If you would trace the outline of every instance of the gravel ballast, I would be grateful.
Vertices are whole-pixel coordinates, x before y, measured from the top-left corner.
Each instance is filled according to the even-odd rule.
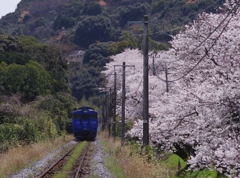
[[[38,177],[40,174],[41,176],[42,171],[48,168],[57,158],[61,156],[61,151],[65,148],[71,146],[78,143],[77,141],[70,141],[69,143],[65,145],[61,148],[48,155],[41,160],[34,163],[28,168],[26,168],[22,170],[16,174],[9,177],[10,178],[21,178]],[[97,137],[96,141],[93,142],[95,152],[94,150],[94,152],[92,156],[93,159],[91,161],[91,167],[92,173],[89,175],[94,175],[100,178],[114,178],[109,171],[105,168],[104,163],[105,159],[108,155],[103,151],[103,148],[99,139]]]

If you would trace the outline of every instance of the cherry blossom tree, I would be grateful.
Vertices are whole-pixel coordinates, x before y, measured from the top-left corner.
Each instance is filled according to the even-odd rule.
[[[240,127],[239,119],[240,97],[240,19],[239,3],[238,0],[228,0],[225,4],[226,9],[222,10],[221,14],[212,14],[204,13],[199,15],[198,19],[186,26],[186,30],[173,37],[171,50],[165,51],[161,51],[156,55],[154,68],[157,75],[153,75],[151,64],[149,66],[149,103],[150,137],[151,143],[159,146],[162,150],[171,151],[175,151],[181,149],[185,150],[189,155],[188,163],[190,169],[198,169],[214,166],[219,172],[223,172],[230,177],[240,177],[240,137],[239,133]],[[114,67],[118,75],[117,93],[118,99],[117,112],[120,116],[121,110],[121,68],[113,65],[121,65],[123,61],[128,65],[135,65],[135,72],[126,68],[126,118],[135,121],[134,127],[127,134],[132,137],[138,137],[141,141],[143,128],[142,118],[143,106],[142,102],[143,78],[143,57],[141,51],[126,49],[123,53],[113,56],[113,62],[107,64],[106,74],[110,74],[114,73]],[[109,75],[109,86],[113,86],[113,77]],[[165,72],[167,68],[168,82],[166,80]],[[170,91],[166,92],[166,84],[168,85]],[[151,55],[148,62],[151,63]]]

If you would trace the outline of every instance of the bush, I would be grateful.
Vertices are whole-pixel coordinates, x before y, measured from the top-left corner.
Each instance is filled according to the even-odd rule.
[[[131,21],[142,20],[144,16],[147,12],[147,9],[144,4],[140,3],[134,3],[136,4],[131,5],[126,8],[127,7],[123,7],[120,9],[119,16],[119,23],[121,27],[125,26],[127,23],[127,21]]]
[[[54,139],[57,135],[61,135],[62,134],[62,130],[57,130],[57,128],[60,128],[59,125],[55,124],[52,119],[50,119],[46,117],[40,116],[35,116],[38,117],[34,119],[30,119],[22,117],[16,118],[14,119],[14,123],[8,123],[0,124],[0,153],[5,151],[14,146],[16,146],[20,144],[24,144],[22,145],[28,144],[47,139]],[[57,123],[60,124],[62,123]]]
[[[96,16],[85,16],[81,22],[80,23],[75,33],[74,39],[74,43],[75,43],[80,46],[87,48],[90,45],[98,41],[102,41],[105,42],[110,40],[111,35],[113,27],[112,26],[111,20],[107,17],[100,15]]]
[[[162,11],[165,7],[166,6],[166,2],[164,1],[160,1],[158,2],[154,2],[153,5],[152,9],[152,13],[158,13]]]
[[[1,72],[1,73],[5,73],[5,78],[3,78],[1,82],[6,90],[11,91],[9,92],[15,93],[20,92],[26,99],[31,100],[35,99],[35,96],[48,94],[50,92],[49,88],[50,82],[50,77],[49,75],[44,69],[41,65],[36,62],[32,61],[30,61],[25,65],[12,64],[8,66],[7,66],[3,64],[0,65],[4,68],[0,68]]]
[[[64,16],[65,15],[60,14],[56,19],[54,22],[53,26],[54,30],[58,30],[64,27],[66,29],[70,28],[75,25],[75,20],[73,18]]]
[[[127,32],[123,32],[121,38],[120,36],[119,41],[112,44],[109,49],[109,53],[112,55],[118,54],[122,52],[127,48],[129,48],[133,49],[138,47],[138,40],[134,36]]]
[[[10,124],[4,123],[6,124],[1,124],[0,127],[0,153],[7,150],[12,146],[13,146],[17,145],[18,141],[18,134],[21,130],[21,128],[19,128],[19,127],[12,124]]]

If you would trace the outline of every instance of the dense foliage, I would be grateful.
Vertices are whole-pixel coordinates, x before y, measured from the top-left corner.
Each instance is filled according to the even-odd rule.
[[[69,91],[67,69],[67,63],[63,59],[59,51],[53,47],[46,45],[44,45],[36,40],[35,38],[26,36],[16,37],[0,35],[0,46],[1,52],[0,57],[0,62],[5,62],[1,64],[3,72],[7,72],[9,76],[16,77],[20,77],[16,81],[23,83],[19,83],[19,89],[12,89],[16,92],[21,89],[21,85],[27,84],[31,85],[34,83],[29,83],[31,79],[29,75],[34,75],[33,72],[37,75],[40,80],[44,80],[46,84],[40,84],[35,86],[31,86],[33,90],[41,90],[38,85],[44,85],[48,86],[49,92]],[[10,82],[5,77],[5,82]],[[11,87],[6,85],[5,83],[4,87]],[[6,92],[10,88],[5,88]],[[8,64],[10,66],[6,66],[4,63]],[[32,60],[32,62],[29,61]]]
[[[239,1],[226,1],[226,10],[219,14],[205,13],[201,14],[195,22],[187,26],[185,31],[173,37],[171,42],[172,48],[168,51],[159,52],[155,59],[155,66],[153,68],[150,60],[149,93],[149,127],[151,144],[155,144],[160,150],[171,150],[186,160],[190,169],[201,169],[205,167],[215,167],[219,172],[224,173],[230,177],[239,177],[240,167],[240,162],[239,153],[240,149],[239,140],[239,95],[240,87],[239,72],[239,36],[237,32],[239,29]],[[133,128],[127,135],[133,137],[142,138],[143,123],[142,119],[143,103],[142,83],[143,57],[140,51],[134,50],[127,50],[123,53],[112,57],[115,61],[108,64],[106,74],[112,73],[115,65],[125,61],[127,65],[135,65],[135,73],[131,70],[126,70],[126,117],[136,121]],[[120,100],[121,94],[121,79],[118,79],[118,101]],[[109,86],[113,86],[113,76],[109,77]],[[118,112],[120,115],[122,105],[118,105]],[[166,70],[168,74],[168,83],[166,82]],[[156,69],[154,76],[152,68]],[[167,93],[166,83],[169,87]],[[116,72],[121,73],[119,68]]]
[[[19,117],[21,118],[16,118],[16,120],[11,120],[11,122],[5,122],[4,124],[0,124],[0,152],[1,152],[5,151],[13,146],[16,146],[20,144],[27,144],[46,139],[50,139],[54,138],[58,135],[56,126],[51,119],[42,117],[36,118],[38,119],[31,120],[27,118]]]
[[[0,64],[1,81],[0,82],[3,88],[2,89],[6,91],[11,93],[15,93],[20,92],[23,96],[25,98],[29,100],[33,100],[36,96],[43,95],[50,93],[50,87],[49,89],[50,81],[50,77],[46,70],[39,64],[38,63],[33,61],[29,61],[26,65],[22,66],[23,65],[13,64],[8,65],[4,62]]]
[[[127,21],[133,21],[142,20],[144,15],[149,15],[150,23],[150,29],[153,34],[152,39],[159,41],[170,41],[169,34],[175,34],[181,30],[184,25],[196,18],[198,13],[202,11],[212,12],[216,12],[218,7],[225,1],[223,0],[201,0],[197,1],[181,0],[148,0],[150,1],[143,0],[139,1],[133,0],[124,1],[116,0],[105,0],[106,5],[100,4],[98,0],[91,1],[59,0],[55,1],[23,0],[18,5],[17,10],[13,13],[8,14],[1,19],[0,20],[0,34],[25,35],[31,35],[40,40],[56,36],[63,30],[67,35],[76,37],[69,39],[82,47],[86,47],[91,44],[97,41],[118,41],[119,35],[118,30],[128,30]],[[80,35],[82,31],[85,35]]]
[[[74,63],[72,63],[70,67],[71,71],[71,84],[72,94],[79,102],[82,98],[86,97],[88,99],[92,96],[98,93],[98,88],[104,87],[103,85],[105,80],[105,76],[102,74],[101,73],[101,68],[97,68],[89,66],[79,66]]]
[[[55,48],[53,46],[45,45],[39,42],[33,37],[22,36],[18,37],[0,35],[0,85],[0,131],[0,152],[7,150],[10,146],[15,146],[19,144],[26,144],[49,138],[54,138],[58,135],[60,135],[67,131],[71,133],[71,128],[69,116],[70,112],[74,107],[75,101],[70,94],[69,80],[67,63],[63,59],[61,53]]]
[[[111,39],[111,35],[113,28],[111,25],[111,23],[110,19],[104,16],[99,16],[87,16],[82,20],[81,20],[79,25],[76,31],[74,38],[74,42],[80,46],[87,47],[91,44],[92,44],[98,41],[104,41],[102,42],[110,41]]]
[[[82,74],[75,72],[76,76],[74,80],[80,76],[87,77],[86,81],[91,81],[92,75],[88,75],[84,74],[86,70],[91,71],[91,67],[96,67],[96,73],[100,70],[104,69],[105,64],[110,61],[108,56],[122,52],[126,48],[141,48],[142,44],[142,36],[143,31],[142,24],[128,25],[127,21],[141,21],[144,15],[149,15],[149,30],[151,34],[151,41],[150,48],[157,50],[162,49],[167,50],[169,47],[168,41],[172,39],[170,35],[175,34],[185,27],[184,25],[196,18],[197,14],[203,10],[210,12],[215,12],[217,7],[223,3],[223,0],[213,0],[209,1],[205,0],[193,1],[185,0],[177,1],[173,0],[169,1],[165,0],[142,0],[138,1],[134,0],[125,1],[115,0],[105,0],[103,4],[97,0],[91,1],[60,0],[54,1],[22,0],[19,4],[15,12],[5,15],[0,21],[0,34],[23,35],[29,35],[33,36],[37,39],[56,44],[62,52],[69,52],[78,48],[87,51],[84,60],[85,66]],[[49,61],[44,69],[53,74],[50,76],[54,79],[51,83],[52,91],[65,90],[69,89],[66,83],[69,82],[65,74],[63,76],[61,72],[66,70],[66,66],[62,65],[55,65],[55,61]],[[4,52],[0,54],[5,59],[7,64],[14,62],[25,65],[33,57],[22,53],[12,51],[11,54]],[[82,87],[72,88],[78,84],[74,82],[71,89],[74,96],[79,96],[78,99],[85,95],[89,95],[84,91],[90,91],[90,87],[101,85],[99,82]],[[42,47],[41,50],[37,47],[37,52],[49,53],[53,49]],[[102,81],[101,77],[95,76],[97,81]],[[43,55],[40,60],[44,60],[45,56]],[[56,78],[62,78],[56,82]],[[30,53],[35,57],[37,54]],[[34,60],[40,63],[42,63],[38,60]],[[29,41],[23,40],[24,43]]]
[[[172,39],[168,36],[177,34],[180,30],[184,29],[184,25],[196,19],[198,14],[204,11],[207,12],[216,12],[220,9],[217,8],[222,5],[224,1],[225,0],[198,0],[200,1],[182,0],[181,1],[173,0],[167,1],[163,0],[154,0],[152,1],[151,12],[152,16],[151,17],[151,26],[152,38],[158,41],[168,41]]]

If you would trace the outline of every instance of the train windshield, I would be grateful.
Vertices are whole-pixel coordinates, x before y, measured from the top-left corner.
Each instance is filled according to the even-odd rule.
[[[97,114],[95,113],[91,114],[88,116],[92,118],[97,118]]]
[[[97,118],[97,114],[93,113],[89,114],[72,114],[72,118],[75,119],[84,119],[93,118]]]
[[[81,114],[72,114],[72,118],[74,119],[81,118]]]

